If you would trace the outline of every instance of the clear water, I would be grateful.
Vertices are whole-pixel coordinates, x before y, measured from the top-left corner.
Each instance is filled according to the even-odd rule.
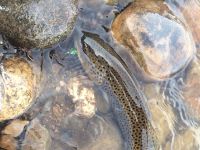
[[[108,5],[102,0],[80,0],[79,8],[80,12],[75,29],[71,37],[49,49],[43,50],[31,50],[32,62],[40,66],[41,76],[40,92],[36,102],[26,113],[18,118],[30,120],[37,118],[48,131],[51,137],[50,150],[125,150],[125,145],[126,141],[123,137],[123,134],[117,122],[117,116],[113,112],[111,106],[111,100],[109,96],[100,85],[91,79],[83,67],[77,53],[81,50],[80,44],[81,32],[85,31],[98,34],[101,38],[112,46],[123,59],[129,58],[127,61],[128,65],[132,63],[128,54],[123,51],[120,46],[114,43],[110,33],[105,29],[110,29],[111,25],[116,13],[131,2],[127,0],[122,0],[112,5]],[[151,121],[155,130],[155,134],[158,138],[157,143],[160,149],[169,150],[167,149],[182,150],[196,150],[200,149],[200,129],[199,104],[200,70],[199,50],[200,44],[200,27],[197,22],[200,18],[200,2],[197,0],[186,1],[172,0],[165,1],[170,7],[189,27],[197,49],[196,55],[187,68],[173,77],[163,81],[151,81],[146,79],[145,76],[135,74],[138,85],[138,89],[144,94],[146,106],[148,106]],[[24,140],[25,131],[18,139],[20,142]],[[135,65],[133,64],[130,69],[134,70]],[[19,149],[22,147],[19,143]]]

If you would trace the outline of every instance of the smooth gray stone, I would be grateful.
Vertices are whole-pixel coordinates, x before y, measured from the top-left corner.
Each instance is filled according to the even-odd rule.
[[[71,33],[75,24],[78,12],[78,0],[0,0],[0,33],[6,36],[13,45],[18,46],[24,48],[31,48],[35,47],[40,48],[44,48],[49,47],[57,43],[61,40],[68,37]]]

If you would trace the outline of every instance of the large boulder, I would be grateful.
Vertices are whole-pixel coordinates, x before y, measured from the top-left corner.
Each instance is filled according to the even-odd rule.
[[[157,79],[164,79],[169,77],[175,74],[187,66],[187,65],[193,57],[195,52],[195,46],[192,38],[188,28],[180,19],[176,17],[166,4],[161,0],[137,0],[128,7],[117,16],[112,25],[112,33],[117,42],[123,45],[128,48],[129,52],[132,56],[139,68],[147,75],[152,78]]]
[[[31,48],[36,47],[41,48],[45,48],[50,46],[69,36],[73,29],[76,19],[78,12],[77,8],[78,4],[78,0],[0,0],[0,33],[4,35],[15,45],[24,48]]]

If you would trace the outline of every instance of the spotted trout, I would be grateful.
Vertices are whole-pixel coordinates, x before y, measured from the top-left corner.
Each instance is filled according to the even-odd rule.
[[[122,133],[125,143],[125,150],[142,150],[157,149],[155,145],[155,138],[152,133],[153,129],[150,123],[149,118],[148,110],[142,95],[139,91],[135,80],[131,76],[126,65],[117,53],[106,43],[96,35],[87,33],[82,36],[81,40],[82,46],[82,50],[79,50],[79,56],[82,62],[83,66],[90,77],[98,84],[103,86],[109,96],[116,97],[112,102],[112,107],[113,111],[117,118],[116,119]]]

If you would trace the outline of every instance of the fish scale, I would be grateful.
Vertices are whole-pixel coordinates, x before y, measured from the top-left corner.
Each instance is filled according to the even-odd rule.
[[[87,56],[89,63],[88,61],[89,71],[89,76],[92,76],[94,81],[99,75],[101,79],[101,80],[100,84],[106,88],[104,88],[111,97],[114,94],[117,100],[113,100],[112,103],[112,107],[114,112],[117,117],[117,121],[122,132],[122,136],[124,137],[126,143],[125,146],[127,150],[133,150],[151,149],[152,144],[153,140],[154,139],[148,138],[151,136],[149,131],[151,130],[151,126],[149,122],[148,118],[144,109],[136,104],[132,97],[127,89],[126,84],[122,79],[118,72],[102,57],[98,55],[98,57],[95,53],[89,44],[84,41],[85,37],[84,35],[82,38],[82,43],[83,53]],[[138,96],[135,96],[136,100],[140,100]],[[88,68],[85,69],[88,70]]]

